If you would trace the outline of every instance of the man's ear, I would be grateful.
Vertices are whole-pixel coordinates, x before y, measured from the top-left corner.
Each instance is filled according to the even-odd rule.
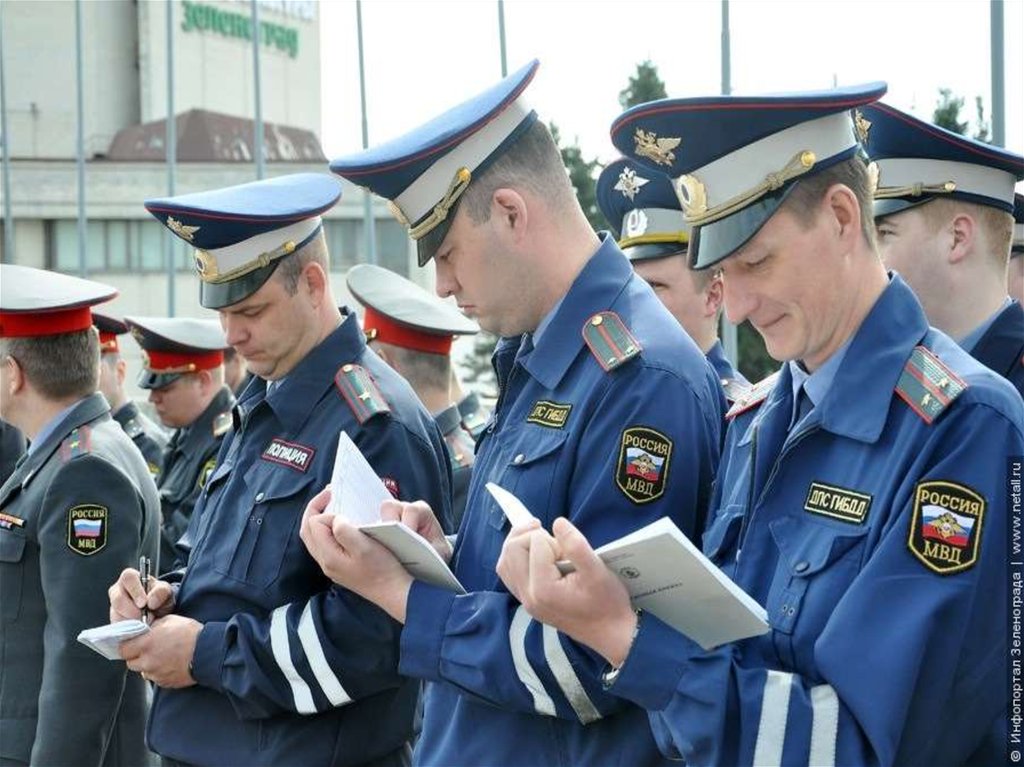
[[[23,370],[17,360],[12,356],[8,355],[3,359],[2,364],[8,367],[8,389],[4,394],[7,396],[12,396],[19,393],[25,388],[27,381]]]
[[[526,200],[519,192],[511,188],[499,188],[493,193],[491,213],[492,217],[498,216],[497,221],[502,228],[510,233],[515,241],[519,242],[524,238],[529,222]]]
[[[720,271],[711,277],[704,295],[704,316],[709,317],[717,315],[722,306],[724,295],[724,278]]]
[[[115,375],[117,382],[119,388],[123,387],[126,376],[127,364],[123,358],[119,358],[115,367]]]
[[[978,235],[978,229],[975,221],[972,216],[960,211],[949,224],[949,232],[951,236],[950,247],[947,258],[950,264],[961,263],[975,248],[975,241]]]
[[[312,261],[304,267],[301,277],[301,281],[305,286],[308,291],[315,308],[319,308],[327,293],[328,278],[323,268],[319,263]]]
[[[837,237],[846,247],[844,251],[852,250],[861,236],[861,207],[854,192],[844,184],[833,184],[826,192],[823,199],[827,212],[833,217]]]

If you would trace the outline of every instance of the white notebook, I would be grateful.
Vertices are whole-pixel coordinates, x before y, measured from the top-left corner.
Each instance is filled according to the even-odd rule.
[[[769,629],[766,611],[716,566],[684,535],[669,517],[663,518],[595,550],[605,564],[617,574],[627,587],[634,605],[656,616],[707,649],[741,639],[766,633]],[[528,511],[513,494],[489,482],[486,486],[513,524],[521,523]],[[571,561],[561,561],[557,564],[564,575],[574,571]]]
[[[331,480],[332,503],[328,511],[345,517],[368,535],[389,549],[414,577],[425,582],[460,593],[466,592],[443,559],[428,541],[410,528],[398,522],[381,521],[380,510],[381,503],[393,497],[348,435],[342,430]]]
[[[119,651],[120,642],[148,633],[150,629],[149,625],[139,620],[130,619],[80,631],[77,640],[109,660],[122,660]]]

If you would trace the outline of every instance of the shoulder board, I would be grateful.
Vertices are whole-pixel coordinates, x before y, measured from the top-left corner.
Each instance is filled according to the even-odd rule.
[[[444,437],[449,453],[453,468],[466,467],[472,466],[475,459],[473,438],[460,426]]]
[[[232,413],[228,411],[219,414],[213,419],[212,426],[212,432],[214,437],[221,437],[232,428],[233,422]]]
[[[582,330],[583,337],[592,354],[606,372],[615,369],[641,353],[642,347],[616,313],[609,311],[604,311],[591,316],[585,324]]]
[[[720,379],[724,394],[728,402],[733,403],[737,402],[747,397],[752,386],[739,379]]]
[[[945,366],[937,356],[924,346],[916,346],[904,367],[894,391],[929,425],[969,386]]]
[[[749,386],[741,397],[735,400],[734,404],[726,414],[726,419],[732,419],[740,414],[757,406],[763,402],[774,387],[780,372],[778,370],[755,384]]]
[[[142,435],[144,431],[137,418],[133,417],[126,422],[123,427],[125,432],[130,438],[134,439]]]
[[[61,461],[65,463],[78,456],[88,454],[91,450],[91,429],[87,426],[82,426],[73,430],[61,444],[59,450]]]
[[[346,364],[340,368],[335,377],[335,384],[354,414],[358,423],[362,424],[376,415],[382,413],[390,412],[390,407],[368,372],[363,367],[353,364]]]

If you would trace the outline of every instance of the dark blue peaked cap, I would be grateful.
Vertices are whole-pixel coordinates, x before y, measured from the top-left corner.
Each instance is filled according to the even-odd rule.
[[[757,96],[720,96],[661,100],[633,107],[612,123],[612,142],[625,156],[672,177],[687,220],[694,228],[689,250],[692,265],[697,269],[711,267],[743,246],[777,210],[798,180],[853,156],[860,148],[852,110],[879,99],[887,89],[882,82],[823,91],[786,93]]]
[[[536,114],[519,99],[532,80],[539,66],[539,61],[534,60],[492,87],[400,137],[358,153],[338,158],[330,163],[331,171],[391,201],[393,213],[409,228],[411,238],[418,240],[439,227],[444,233],[454,217],[459,197],[474,177],[483,171],[534,122]],[[433,255],[420,248],[419,262],[422,267]]]
[[[879,103],[864,107],[863,114],[869,125],[866,150],[879,171],[874,213],[876,217],[890,215],[939,197],[952,197],[1013,212],[1014,181],[1024,178],[1024,157],[985,143],[973,140],[918,119],[886,104]]]
[[[280,259],[294,252],[314,238],[321,228],[320,214],[333,207],[341,195],[341,186],[337,180],[327,174],[299,173],[209,191],[148,200],[143,204],[150,213],[182,240],[195,247],[195,266],[201,281],[201,304],[208,308],[218,309],[241,301],[259,289],[276,269]]]
[[[628,258],[632,261],[648,260],[685,253],[689,241],[690,227],[685,221],[680,203],[670,178],[630,160],[620,159],[607,165],[598,178],[596,190],[598,205]]]

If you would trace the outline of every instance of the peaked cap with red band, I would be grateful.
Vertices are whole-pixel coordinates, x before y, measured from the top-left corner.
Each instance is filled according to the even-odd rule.
[[[143,389],[158,389],[169,385],[181,375],[215,368],[223,364],[225,350],[228,346],[222,329],[218,320],[206,319],[151,317],[126,317],[125,321],[131,330],[133,336],[144,351],[144,368],[139,375],[138,384]]]
[[[0,264],[0,337],[44,337],[86,330],[93,325],[91,306],[110,300],[119,294],[112,286],[59,273],[15,264]]]
[[[463,315],[453,306],[400,275],[378,266],[363,264],[351,268],[345,276],[349,291],[365,308],[363,327],[369,341],[374,340],[417,351],[447,355],[451,349],[453,337],[459,335],[470,335],[479,332],[479,325]]]

